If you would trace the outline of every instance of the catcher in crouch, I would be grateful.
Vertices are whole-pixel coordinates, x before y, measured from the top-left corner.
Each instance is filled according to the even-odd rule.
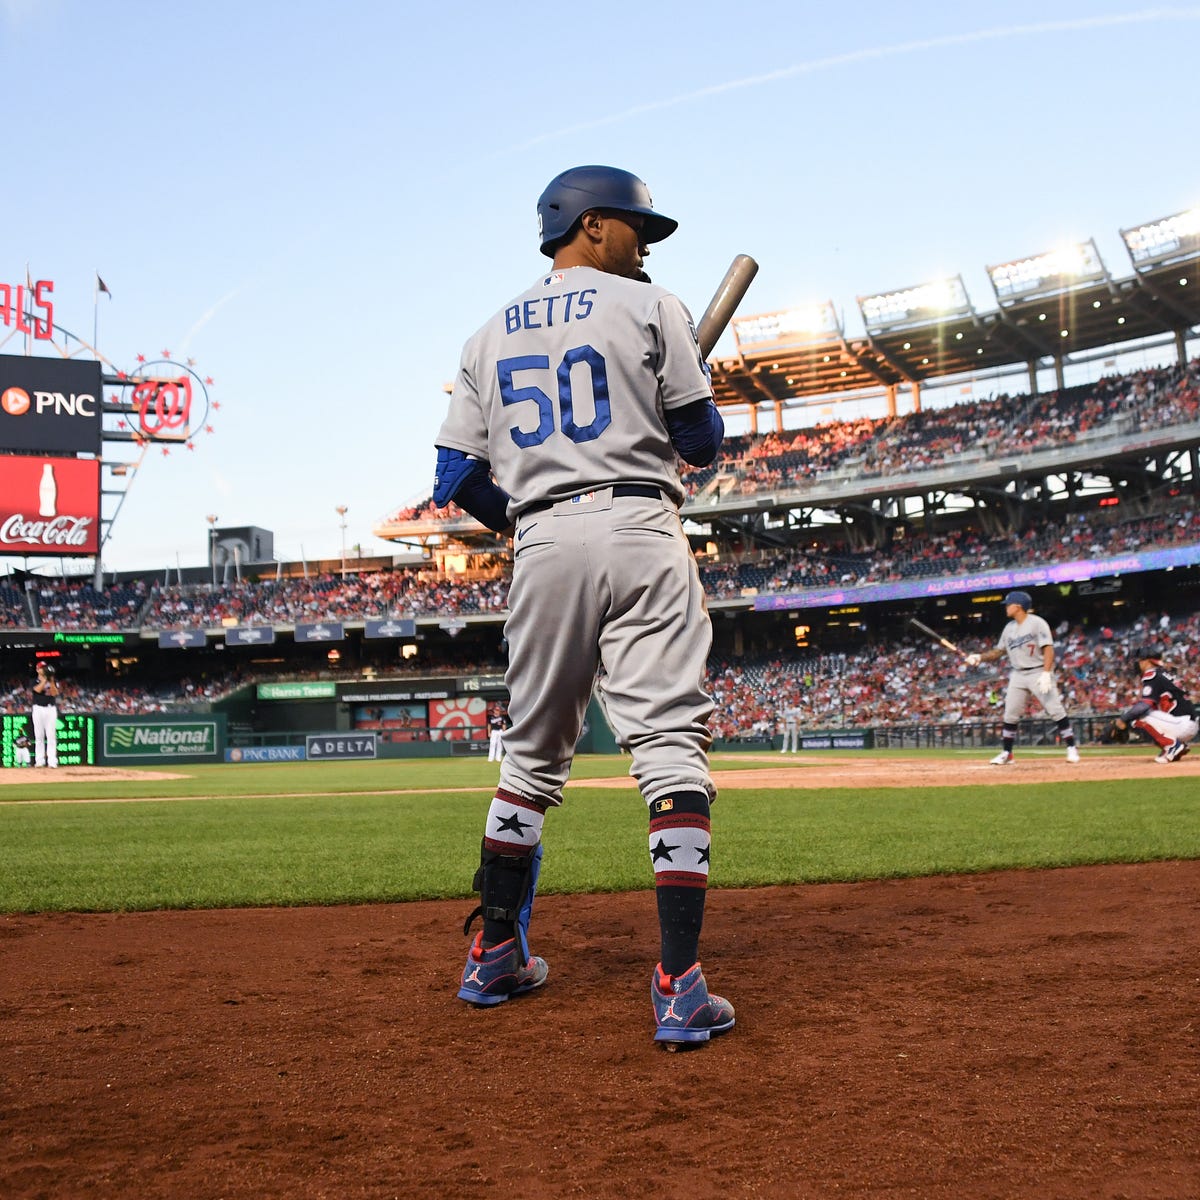
[[[1137,729],[1145,733],[1161,749],[1154,762],[1165,764],[1177,761],[1189,752],[1190,744],[1200,731],[1196,710],[1173,675],[1163,667],[1161,652],[1154,646],[1141,646],[1130,653],[1141,674],[1139,699],[1120,717],[1113,722],[1117,730]]]

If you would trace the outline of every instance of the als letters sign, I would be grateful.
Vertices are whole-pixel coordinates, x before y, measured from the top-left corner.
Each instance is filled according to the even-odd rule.
[[[0,478],[0,554],[18,555],[93,556],[99,551],[100,464],[98,459],[51,458],[38,455],[15,455],[4,458]]]
[[[101,406],[102,394],[101,363],[93,362],[6,355],[0,355],[0,451],[77,452],[99,453],[101,444]]]

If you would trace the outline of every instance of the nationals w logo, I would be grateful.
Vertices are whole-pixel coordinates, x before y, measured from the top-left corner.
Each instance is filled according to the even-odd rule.
[[[188,435],[191,418],[192,394],[191,382],[188,376],[182,375],[176,379],[145,379],[138,383],[133,392],[133,403],[137,412],[141,431],[150,437],[183,439]]]

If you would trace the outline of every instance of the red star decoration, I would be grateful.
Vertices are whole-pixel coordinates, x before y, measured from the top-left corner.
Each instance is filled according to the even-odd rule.
[[[109,397],[110,402],[115,404],[119,402],[119,397],[114,394]]]
[[[146,361],[145,355],[141,354],[137,354],[137,363],[145,363]]]
[[[219,402],[215,401],[211,404],[214,410],[219,410],[221,406]]]
[[[165,349],[160,352],[162,357],[165,359],[170,359],[172,353],[168,350]]]
[[[186,358],[186,365],[189,367],[194,367],[195,363],[195,358]]]
[[[191,441],[186,442],[187,450],[192,451],[195,449],[195,444]]]
[[[211,434],[215,431],[212,425],[205,425],[205,433]]]
[[[169,447],[162,447],[162,454],[165,458],[165,456],[169,456],[170,452]]]
[[[128,376],[126,372],[119,370],[117,374],[118,379],[123,380],[127,380]]]
[[[206,385],[211,386],[215,382],[211,376],[207,376],[204,381]]]
[[[126,422],[123,418],[118,420],[117,427],[124,430],[127,426]]]

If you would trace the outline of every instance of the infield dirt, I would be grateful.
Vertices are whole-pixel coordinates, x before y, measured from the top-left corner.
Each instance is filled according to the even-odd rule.
[[[0,917],[0,1195],[9,1198],[275,1198],[612,1197],[876,1197],[1141,1200],[1200,1196],[1200,968],[1200,863],[1190,861],[711,892],[703,944],[709,983],[737,1005],[738,1027],[702,1050],[670,1055],[653,1044],[648,985],[658,943],[653,893],[538,898],[535,949],[551,962],[547,987],[488,1011],[455,1000],[466,901],[343,907]],[[1080,770],[1053,760],[1036,767],[1077,779]],[[1139,775],[1165,769],[1124,758]],[[788,764],[802,787],[818,776]],[[1033,774],[1033,762],[991,772]],[[772,786],[755,770],[750,785]]]

